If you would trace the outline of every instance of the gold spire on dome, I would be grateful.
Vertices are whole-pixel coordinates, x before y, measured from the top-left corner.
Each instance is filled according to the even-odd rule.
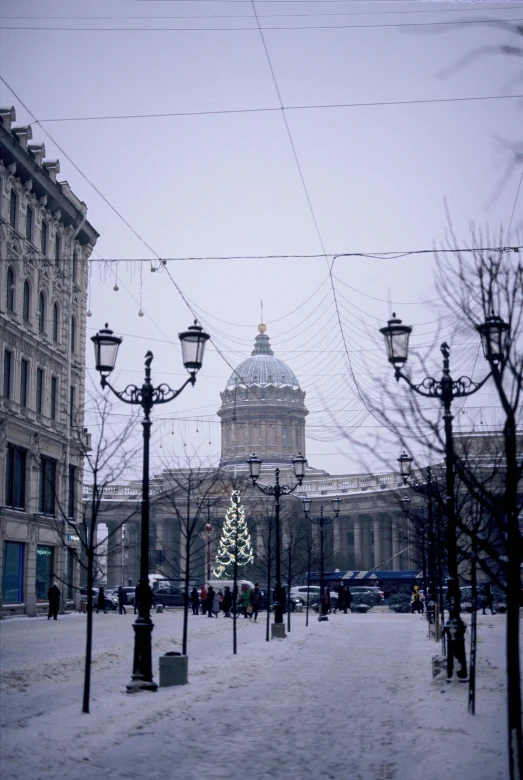
[[[258,331],[262,334],[266,332],[267,328],[263,321],[263,301],[260,301],[261,315],[261,321],[259,325],[258,326]]]

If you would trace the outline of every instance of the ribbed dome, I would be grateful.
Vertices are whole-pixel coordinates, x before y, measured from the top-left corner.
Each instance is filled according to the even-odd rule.
[[[277,387],[289,387],[299,389],[299,382],[290,368],[282,361],[275,357],[270,345],[270,338],[259,327],[260,332],[255,339],[255,346],[251,356],[242,362],[231,375],[227,383],[227,389],[232,389],[236,387],[243,387],[271,385]]]

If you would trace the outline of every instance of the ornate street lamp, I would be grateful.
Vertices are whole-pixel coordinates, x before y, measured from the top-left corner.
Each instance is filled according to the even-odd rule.
[[[153,358],[152,352],[148,351],[145,356],[145,377],[143,386],[129,385],[122,391],[118,391],[109,383],[108,378],[115,366],[118,349],[123,339],[114,335],[107,325],[90,339],[94,342],[96,370],[100,371],[102,388],[108,387],[123,403],[140,405],[144,411],[143,428],[143,472],[141,517],[140,580],[138,588],[138,617],[133,627],[135,633],[133,671],[131,681],[127,686],[128,693],[140,690],[158,690],[152,674],[151,637],[153,626],[150,615],[152,596],[148,581],[149,553],[149,453],[151,422],[150,413],[154,405],[166,403],[177,397],[188,384],[195,384],[197,371],[201,369],[206,341],[210,338],[196,322],[180,335],[183,362],[190,376],[178,390],[172,390],[166,383],[154,388],[151,381],[151,365]]]
[[[400,473],[403,480],[405,486],[410,478],[412,468],[413,458],[408,455],[404,450],[400,457],[397,459],[400,466]]]
[[[327,518],[324,514],[324,509],[323,504],[320,508],[320,516],[311,518],[309,514],[312,502],[311,499],[307,498],[302,499],[302,503],[305,515],[312,523],[320,526],[320,600],[318,621],[328,621],[327,607],[324,590],[324,527],[338,518],[341,507],[341,499],[335,496],[332,500],[332,507],[335,515]]]
[[[292,460],[295,475],[297,482],[293,487],[281,485],[279,481],[280,469],[275,468],[275,485],[265,485],[258,483],[262,462],[253,452],[252,457],[248,459],[249,471],[253,486],[257,487],[263,494],[274,496],[275,502],[275,546],[276,570],[275,577],[274,622],[271,629],[273,637],[282,638],[286,637],[283,616],[283,612],[285,605],[285,597],[281,582],[280,516],[280,497],[284,495],[290,495],[302,484],[307,464],[306,458],[300,454]]]
[[[408,358],[408,344],[412,327],[403,325],[393,312],[393,317],[380,331],[384,337],[388,360],[394,367],[396,381],[403,379],[413,392],[425,397],[440,399],[444,410],[446,473],[446,503],[448,543],[448,583],[449,619],[446,625],[446,632],[448,637],[447,676],[451,679],[453,671],[453,658],[461,665],[457,675],[461,679],[467,679],[467,667],[465,651],[465,627],[460,614],[460,592],[458,580],[454,471],[454,455],[451,405],[454,399],[467,397],[477,392],[491,375],[492,371],[478,384],[465,375],[455,380],[451,377],[449,365],[450,348],[446,342],[441,345],[441,351],[443,358],[443,372],[440,381],[428,376],[417,386],[401,371]],[[494,365],[502,359],[506,345],[507,326],[501,318],[492,314],[477,328],[481,336],[486,357]]]

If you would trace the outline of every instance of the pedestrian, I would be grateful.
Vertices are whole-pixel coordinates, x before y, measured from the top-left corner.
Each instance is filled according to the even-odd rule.
[[[206,616],[205,615],[207,611],[207,590],[204,584],[201,587],[200,596],[202,612],[202,615]]]
[[[422,611],[422,607],[420,595],[419,588],[416,584],[413,589],[412,597],[411,602],[411,613],[418,612]]]
[[[128,600],[127,594],[122,585],[118,586],[118,598],[119,614],[126,614],[125,604],[127,604]]]
[[[220,603],[219,594],[215,592],[213,596],[212,609],[212,613],[217,619],[220,609]]]
[[[213,587],[210,585],[207,591],[206,608],[208,618],[212,618],[213,605],[215,593]]]
[[[350,609],[352,611],[351,605],[352,601],[352,595],[349,588],[344,584],[343,591],[343,606],[344,614],[347,614],[347,609]]]
[[[98,614],[99,610],[103,610],[104,614],[107,614],[107,611],[105,607],[105,595],[103,587],[100,587],[98,592],[97,601],[96,613]]]
[[[198,615],[199,613],[199,599],[198,592],[195,586],[192,590],[191,593],[191,599],[192,611],[193,615]]]
[[[255,588],[250,594],[250,605],[252,608],[252,614],[254,618],[254,622],[257,622],[258,612],[262,605],[263,599],[262,594],[259,588],[259,584],[255,582]]]
[[[490,610],[492,615],[496,614],[496,612],[493,608],[493,597],[491,589],[491,582],[486,582],[483,586],[483,610],[482,614],[485,615],[487,606]]]
[[[57,617],[60,603],[60,597],[61,593],[56,583],[52,583],[54,584],[49,588],[48,593],[49,608],[48,609],[48,620],[52,618],[57,621]]]
[[[136,615],[138,611],[139,603],[139,582],[135,588],[134,607],[134,614]]]
[[[325,587],[324,592],[324,610],[323,614],[327,614],[331,611],[331,607],[330,592],[329,587]]]
[[[247,585],[243,583],[240,598],[240,606],[244,616],[244,619],[252,618],[252,609],[250,606],[250,591]]]
[[[222,606],[224,614],[224,617],[230,617],[230,612],[232,605],[232,594],[229,586],[225,586]]]
[[[344,588],[341,584],[338,590],[338,601],[337,608],[338,608],[340,612],[344,609],[344,605],[345,595]]]

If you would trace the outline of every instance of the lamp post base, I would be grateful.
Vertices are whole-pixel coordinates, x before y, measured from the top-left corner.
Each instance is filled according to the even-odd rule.
[[[271,623],[271,638],[286,638],[285,623]]]
[[[154,625],[148,616],[139,616],[133,625],[135,635],[133,669],[131,681],[126,687],[128,693],[134,693],[142,690],[153,691],[157,691],[158,685],[154,682],[152,672],[151,636]]]
[[[325,613],[325,615],[320,614],[318,618],[318,620],[319,622],[328,621],[328,617]]]
[[[152,680],[145,680],[141,674],[132,675],[131,682],[127,684],[126,689],[128,693],[135,693],[143,690],[148,691],[154,692],[158,690],[158,685]]]

